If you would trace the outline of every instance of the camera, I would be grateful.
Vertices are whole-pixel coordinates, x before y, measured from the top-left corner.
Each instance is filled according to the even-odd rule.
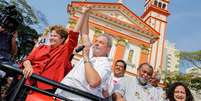
[[[16,30],[19,25],[23,23],[23,16],[17,11],[15,6],[13,5],[9,5],[11,6],[7,6],[3,8],[0,12],[0,26],[5,29],[9,32],[11,32],[11,33]]]

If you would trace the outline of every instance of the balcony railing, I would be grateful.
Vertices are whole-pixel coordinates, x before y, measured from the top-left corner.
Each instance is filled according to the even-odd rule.
[[[17,69],[9,65],[5,64],[0,64],[0,69],[14,72],[18,75],[21,75],[22,77],[19,81],[15,91],[11,97],[9,101],[15,101],[15,100],[19,94],[19,93],[22,88],[23,90],[25,86],[26,87],[30,89],[41,93],[49,96],[54,96],[52,97],[58,98],[65,101],[72,101],[69,99],[64,97],[57,94],[51,93],[47,91],[43,90],[33,86],[25,84],[25,80],[26,80],[23,74],[22,75],[22,71],[23,70]],[[93,101],[105,101],[107,100],[102,98],[87,92],[81,90],[76,88],[65,85],[61,83],[57,82],[54,81],[40,76],[35,74],[32,74],[30,78],[53,86],[61,89],[72,93],[86,98],[89,99],[91,99]]]

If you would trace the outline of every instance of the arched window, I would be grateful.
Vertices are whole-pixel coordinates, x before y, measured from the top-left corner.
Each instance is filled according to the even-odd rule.
[[[162,8],[162,4],[163,3],[159,2],[158,7]]]
[[[157,6],[158,2],[159,1],[155,0],[154,3],[155,6]]]
[[[163,4],[162,8],[165,9],[166,8],[166,4]]]

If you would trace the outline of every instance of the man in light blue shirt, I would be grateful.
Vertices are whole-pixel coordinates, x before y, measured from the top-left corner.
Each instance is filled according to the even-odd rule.
[[[116,101],[163,101],[163,99],[161,99],[161,94],[158,94],[158,90],[154,87],[148,82],[151,77],[153,73],[153,67],[147,63],[144,63],[140,65],[137,70],[137,77],[129,77],[125,78],[120,81],[120,88],[118,90],[117,89],[113,95],[113,100]]]

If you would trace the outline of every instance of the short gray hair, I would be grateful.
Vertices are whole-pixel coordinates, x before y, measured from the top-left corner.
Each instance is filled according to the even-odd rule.
[[[110,35],[106,34],[101,34],[96,37],[98,37],[102,36],[106,38],[107,40],[107,46],[111,48],[112,46],[112,37]]]
[[[147,65],[151,70],[153,73],[153,67],[148,63],[142,63],[142,65],[141,63],[137,69],[138,70],[139,70],[145,65]]]

